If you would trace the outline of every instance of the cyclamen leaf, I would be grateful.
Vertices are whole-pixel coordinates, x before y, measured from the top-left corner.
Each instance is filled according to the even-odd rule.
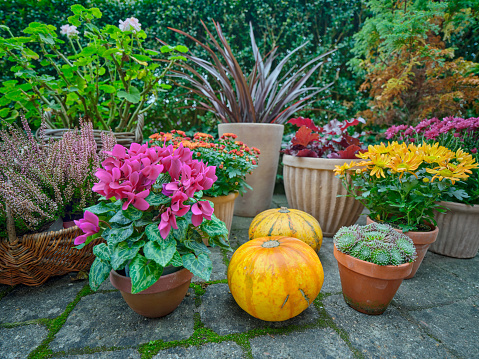
[[[184,241],[183,244],[188,248],[194,251],[195,255],[200,255],[198,254],[204,253],[209,255],[211,252],[203,242],[200,243],[195,241]]]
[[[178,229],[172,229],[173,237],[178,240],[180,241],[185,240],[183,239],[187,237],[186,236],[188,228],[188,221],[183,218],[177,218],[176,224],[177,222]]]
[[[130,247],[126,241],[124,241],[115,246],[112,251],[111,258],[111,265],[114,270],[122,269],[126,263],[128,261],[136,256],[141,248],[145,243],[145,241],[136,242]]]
[[[130,275],[132,283],[132,288],[131,290],[132,294],[138,293],[148,288],[156,282],[160,277],[163,271],[163,267],[159,266],[155,261],[149,260],[140,254],[137,254],[132,261],[129,266],[130,270]]]
[[[315,131],[319,132],[320,130],[314,123],[311,119],[307,118],[300,117],[293,119],[292,119],[287,122],[289,123],[298,126],[298,127],[305,126],[310,129]]]
[[[163,239],[160,234],[157,224],[151,224],[147,226],[146,225],[145,232],[147,236],[147,237],[150,241],[159,242],[163,241]]]
[[[189,270],[195,275],[207,281],[209,280],[211,275],[212,269],[212,262],[208,255],[203,253],[196,257],[193,254],[189,253],[182,257],[184,267]]]
[[[123,216],[131,220],[138,220],[141,218],[142,218],[144,212],[139,210],[132,206],[129,206],[127,210],[123,211]]]
[[[127,227],[113,228],[108,228],[104,230],[102,235],[105,240],[107,241],[109,246],[112,246],[125,240],[130,237],[133,233],[134,229],[132,224]]]
[[[319,139],[319,134],[315,133],[316,134],[312,134],[312,130],[311,129],[306,127],[307,126],[302,126],[296,133],[295,137],[292,140],[292,144],[295,145],[300,145],[304,147],[307,147],[307,145],[314,141],[318,141]]]
[[[167,264],[169,265],[177,267],[183,266],[183,263],[181,255],[176,251],[173,256],[169,263]]]
[[[123,225],[128,224],[132,222],[132,219],[130,219],[124,216],[123,210],[119,210],[109,221],[111,223],[117,223]]]
[[[101,243],[93,247],[93,254],[97,257],[105,261],[110,261],[110,251],[106,243]]]
[[[89,283],[92,290],[96,291],[107,277],[108,277],[112,268],[106,261],[102,261],[98,256],[93,263],[90,269],[89,276]]]
[[[144,254],[146,258],[154,261],[161,266],[164,267],[171,261],[173,257],[176,252],[176,240],[172,240],[168,242],[164,242],[160,244],[156,242],[148,242],[144,247]]]
[[[102,201],[96,205],[89,207],[85,209],[95,214],[101,214],[116,210],[118,209],[117,206],[116,207],[114,203]]]
[[[164,204],[168,204],[171,200],[171,198],[164,195],[160,195],[156,194],[151,191],[150,192],[150,193],[145,199],[151,207],[152,206],[158,206]]]

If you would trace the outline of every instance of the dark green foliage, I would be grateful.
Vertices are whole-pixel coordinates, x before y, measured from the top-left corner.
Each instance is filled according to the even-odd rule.
[[[300,112],[302,116],[319,118],[322,122],[336,117],[340,120],[349,119],[365,107],[366,100],[357,92],[357,85],[361,82],[356,73],[349,71],[346,66],[347,59],[351,58],[352,36],[359,28],[366,14],[361,0],[345,0],[337,2],[328,0],[305,1],[295,0],[276,1],[242,0],[237,1],[185,0],[164,1],[150,0],[139,1],[75,0],[20,0],[4,2],[0,6],[0,25],[8,25],[14,33],[19,33],[33,21],[54,24],[58,27],[67,23],[70,6],[77,3],[87,7],[98,7],[103,14],[97,25],[112,24],[118,25],[118,20],[133,16],[138,18],[148,36],[145,47],[151,49],[159,49],[160,45],[154,38],[158,38],[172,45],[185,43],[195,55],[207,59],[206,53],[166,27],[179,28],[202,41],[206,39],[200,20],[211,26],[211,19],[222,25],[223,31],[237,58],[241,69],[251,69],[254,62],[249,34],[249,21],[253,24],[256,40],[261,53],[266,53],[277,46],[280,57],[309,40],[307,45],[291,58],[290,67],[303,64],[332,48],[337,47],[338,51],[331,55],[323,68],[308,85],[321,87],[335,80],[333,87],[320,95],[326,98],[311,105],[317,110]],[[210,114],[200,110],[174,109],[185,104],[176,102],[183,89],[172,89],[148,114],[146,132],[156,132],[181,127],[186,129],[192,126],[197,127],[214,124],[216,120]],[[0,64],[0,81],[11,79],[7,62]]]

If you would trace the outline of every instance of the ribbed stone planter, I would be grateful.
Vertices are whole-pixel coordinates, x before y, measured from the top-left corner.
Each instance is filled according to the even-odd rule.
[[[471,258],[475,257],[479,249],[479,205],[471,206],[459,203],[449,202],[439,202],[440,205],[449,209],[446,213],[442,213],[436,212],[435,217],[438,226],[441,230],[435,242],[428,248],[432,252],[456,258]]]
[[[224,222],[229,232],[230,232],[234,213],[235,201],[239,194],[238,192],[232,192],[225,196],[211,197],[204,196],[202,199],[204,200],[208,200],[214,203],[214,213],[218,219]],[[208,246],[208,238],[204,236],[203,241]]]
[[[289,208],[299,209],[310,214],[318,220],[323,231],[324,237],[333,237],[336,232],[343,226],[349,226],[355,223],[359,217],[364,207],[360,202],[351,197],[337,197],[337,195],[346,195],[347,191],[343,186],[340,179],[336,178],[333,171],[336,165],[342,165],[346,162],[350,162],[352,160],[299,157],[288,155],[283,155],[283,171],[284,185]]]
[[[253,217],[265,210],[270,208],[272,200],[278,164],[284,125],[264,123],[225,123],[218,125],[219,137],[225,133],[233,133],[238,136],[237,140],[244,142],[247,146],[259,148],[260,152],[258,167],[254,170],[252,174],[246,176],[246,181],[253,189],[236,199],[234,214],[238,216],[249,217]]]

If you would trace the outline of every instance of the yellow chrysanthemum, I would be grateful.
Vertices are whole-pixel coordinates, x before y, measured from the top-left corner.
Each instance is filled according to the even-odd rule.
[[[351,169],[355,164],[352,160],[351,163],[345,163],[341,166],[336,165],[334,171],[335,175],[338,175],[343,176],[347,170]]]
[[[375,174],[377,178],[381,177],[385,178],[384,169],[388,167],[390,159],[390,158],[387,154],[370,153],[369,156],[370,161],[370,165],[367,167],[371,170],[370,175],[370,176],[374,176]]]
[[[389,153],[391,151],[391,147],[389,143],[387,146],[383,143],[382,142],[378,145],[373,145],[375,146],[369,145],[368,148],[368,153],[385,154]]]
[[[417,177],[417,176],[414,172],[422,163],[422,157],[415,152],[409,152],[405,153],[401,153],[391,158],[388,166],[392,171],[396,173],[400,173],[400,178],[407,172],[412,174]]]
[[[455,155],[452,151],[443,146],[439,146],[436,142],[434,145],[424,144],[418,147],[418,152],[426,163],[433,164],[431,163],[443,164],[447,163],[453,159]]]
[[[475,162],[475,160],[472,156],[472,155],[468,153],[463,151],[462,149],[458,149],[455,154],[456,159],[459,163],[459,165],[466,169],[470,169],[477,168],[479,167],[479,164]]]
[[[455,181],[459,181],[463,179],[466,179],[470,176],[466,173],[471,173],[471,171],[461,166],[457,166],[450,163],[445,166],[439,166],[432,169],[427,168],[426,171],[429,173],[434,175],[431,180],[432,183],[435,179],[439,179],[441,181],[444,179],[449,179],[455,185]]]

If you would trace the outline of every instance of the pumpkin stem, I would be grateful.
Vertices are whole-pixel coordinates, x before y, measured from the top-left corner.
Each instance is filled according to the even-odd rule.
[[[276,240],[269,240],[265,242],[262,245],[263,248],[274,248],[279,246],[281,244]]]
[[[290,212],[288,208],[286,207],[281,207],[281,210],[280,208],[279,213],[288,213]]]

